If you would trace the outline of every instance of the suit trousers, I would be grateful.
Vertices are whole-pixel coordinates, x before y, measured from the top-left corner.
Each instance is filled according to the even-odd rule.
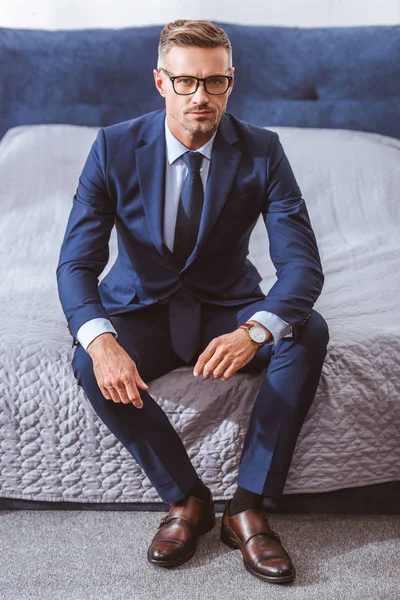
[[[281,340],[275,345],[264,345],[240,372],[260,372],[266,369],[263,382],[252,407],[248,428],[243,445],[238,474],[238,485],[263,496],[276,498],[282,495],[298,435],[314,398],[326,354],[329,335],[326,321],[313,309],[311,315],[302,327],[297,340]],[[140,391],[144,406],[139,410],[131,404],[115,403],[104,398],[95,379],[91,358],[82,346],[77,345],[72,363],[74,375],[100,418],[137,461],[165,503],[177,502],[187,495],[198,477],[179,436],[161,407],[155,402],[147,391]],[[171,349],[170,342],[168,304],[157,304],[146,308],[110,317],[118,335],[118,342],[135,362],[140,375],[146,383],[185,364]],[[257,311],[264,308],[262,299],[243,306],[221,306],[202,304],[202,334],[200,354],[214,337],[233,331]]]

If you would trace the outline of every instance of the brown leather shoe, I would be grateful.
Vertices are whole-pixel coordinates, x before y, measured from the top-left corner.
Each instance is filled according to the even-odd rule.
[[[250,573],[266,581],[273,583],[285,583],[292,582],[295,577],[295,570],[290,558],[282,545],[279,537],[270,527],[264,509],[250,509],[229,517],[230,500],[226,505],[221,524],[221,542],[234,549],[239,548],[242,552],[244,565]]]
[[[189,496],[185,502],[171,504],[168,515],[161,520],[157,531],[148,550],[148,560],[154,564],[164,567],[172,567],[177,566],[189,560],[195,553],[199,536],[208,533],[215,525],[215,507],[212,498],[210,502],[205,502],[193,496]]]

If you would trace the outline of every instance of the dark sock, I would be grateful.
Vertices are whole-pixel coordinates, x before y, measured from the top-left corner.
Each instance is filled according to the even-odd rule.
[[[240,512],[253,508],[261,508],[262,504],[263,496],[250,491],[240,487],[237,487],[229,506],[229,515],[233,516]]]
[[[189,496],[194,496],[206,502],[210,502],[211,498],[211,493],[210,489],[206,486],[200,478],[198,478],[195,484],[191,489],[183,500],[184,501]]]

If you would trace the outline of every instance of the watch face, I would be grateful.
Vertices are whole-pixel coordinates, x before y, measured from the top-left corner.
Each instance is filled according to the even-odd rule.
[[[249,331],[250,336],[252,340],[258,343],[262,343],[266,341],[267,335],[264,329],[261,326],[253,325]]]

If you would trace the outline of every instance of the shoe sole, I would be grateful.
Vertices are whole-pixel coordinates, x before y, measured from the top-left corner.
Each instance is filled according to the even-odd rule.
[[[147,553],[147,557],[149,562],[158,566],[166,568],[177,567],[191,559],[194,555],[197,548],[197,543],[196,546],[186,555],[177,559],[169,560],[158,560],[151,557],[150,552],[150,547]],[[205,535],[209,532],[215,527],[216,523],[215,516],[211,523],[199,532],[199,536]]]
[[[295,578],[296,574],[295,569],[292,574],[280,577],[276,577],[264,575],[258,573],[249,566],[243,558],[243,563],[246,570],[256,577],[270,583],[280,584],[291,583]],[[240,548],[236,540],[229,536],[225,531],[226,530],[221,530],[221,534],[220,538],[223,543],[230,548],[235,550]]]

